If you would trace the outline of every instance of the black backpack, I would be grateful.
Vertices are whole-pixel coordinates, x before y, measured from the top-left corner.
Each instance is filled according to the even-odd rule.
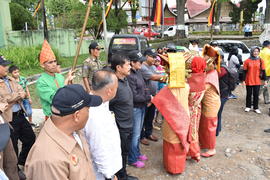
[[[235,90],[235,89],[237,85],[239,76],[238,77],[238,72],[237,72],[225,65],[222,65],[222,67],[223,67],[227,70],[228,74],[228,82],[229,90],[231,91]]]

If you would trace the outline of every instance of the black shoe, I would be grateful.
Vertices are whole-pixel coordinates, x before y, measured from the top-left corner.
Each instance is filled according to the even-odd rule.
[[[140,180],[136,177],[127,175],[127,180]]]
[[[265,102],[265,104],[270,104],[270,101],[266,101],[268,102]]]
[[[265,129],[264,132],[269,133],[270,133],[270,129]]]

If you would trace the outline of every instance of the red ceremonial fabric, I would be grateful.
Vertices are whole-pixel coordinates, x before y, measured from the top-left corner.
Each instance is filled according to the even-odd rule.
[[[202,73],[204,72],[206,67],[206,63],[205,59],[201,57],[196,56],[192,59],[191,66],[192,73]]]
[[[186,153],[187,152],[188,152],[189,145],[188,140],[188,134],[190,123],[189,116],[188,114],[172,93],[168,87],[163,87],[159,92],[153,99],[152,102],[167,121],[171,128],[176,134],[181,142],[182,145]]]
[[[181,144],[172,144],[164,140],[163,141],[163,161],[164,167],[166,171],[172,174],[179,174],[183,172],[184,172],[185,168],[186,160],[186,155],[185,150],[179,145]]]
[[[199,130],[199,137],[200,147],[203,149],[214,149],[216,144],[216,135],[217,121],[217,117],[205,117],[202,113],[201,116]]]
[[[190,78],[187,79],[187,81],[190,87],[190,92],[199,92],[205,90],[205,80],[206,76],[205,73],[192,73]]]
[[[207,72],[206,76],[205,83],[209,83],[215,87],[219,95],[220,92],[219,89],[219,85],[218,72],[216,70],[212,70],[212,71]]]

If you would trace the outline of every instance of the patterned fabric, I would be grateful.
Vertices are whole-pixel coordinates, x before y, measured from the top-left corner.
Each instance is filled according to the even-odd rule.
[[[199,138],[200,144],[202,149],[213,149],[215,148],[216,140],[217,117],[220,105],[220,97],[216,90],[216,89],[212,84],[208,83],[206,85],[206,89],[205,94],[202,101],[202,107],[200,123],[199,130]]]
[[[47,61],[50,60],[56,60],[56,58],[48,42],[46,41],[48,40],[44,40],[40,54],[40,55],[39,59],[41,64],[42,64]]]
[[[18,82],[23,88],[25,92],[26,90],[26,88],[28,84],[28,82],[26,78],[22,76],[19,77],[19,82]]]
[[[82,71],[82,77],[85,77],[89,79],[89,83],[91,86],[92,77],[95,71],[100,70],[102,68],[102,64],[100,60],[96,59],[93,59],[89,57],[89,58],[86,59],[83,64]]]
[[[205,90],[200,92],[191,92],[189,95],[189,104],[190,120],[190,124],[189,139],[191,142],[189,151],[189,155],[192,157],[196,157],[200,156],[199,137],[198,133],[200,121],[201,113],[201,102],[203,98]]]

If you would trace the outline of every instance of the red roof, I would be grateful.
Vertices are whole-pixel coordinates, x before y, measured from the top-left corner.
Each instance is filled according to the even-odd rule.
[[[207,3],[206,0],[187,0],[186,5],[188,12],[190,17],[192,18],[200,14],[210,8],[211,4],[210,0]]]

